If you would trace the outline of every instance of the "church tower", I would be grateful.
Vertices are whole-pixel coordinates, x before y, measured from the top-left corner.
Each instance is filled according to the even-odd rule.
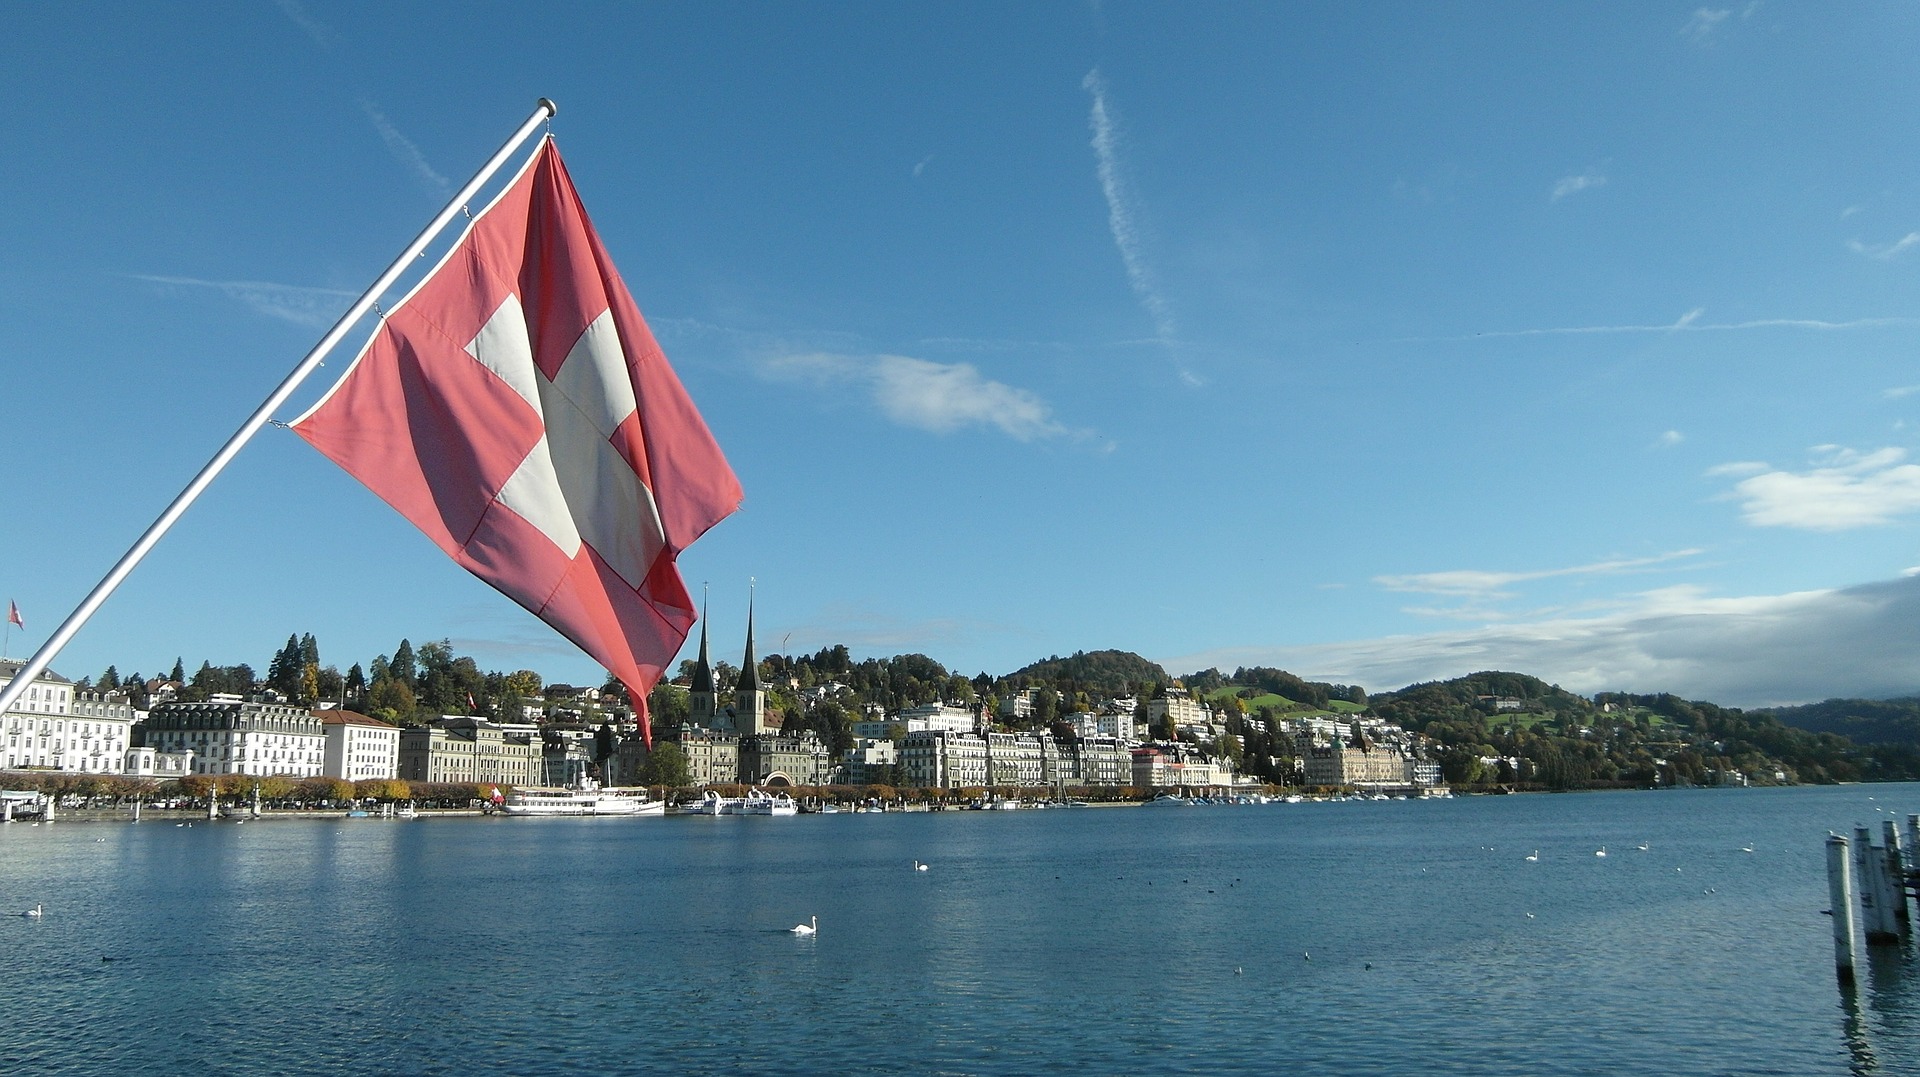
[[[703,607],[701,613],[701,633],[698,658],[692,673],[689,694],[689,724],[709,729],[716,729],[717,696],[712,668],[709,659],[706,605],[703,597]]]
[[[755,736],[770,732],[767,722],[766,707],[766,691],[758,673],[753,636],[753,603],[750,596],[750,602],[744,661],[734,694],[733,714],[736,731],[742,736]]]

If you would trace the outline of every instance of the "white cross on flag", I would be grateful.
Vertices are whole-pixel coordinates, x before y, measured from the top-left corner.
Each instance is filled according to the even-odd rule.
[[[677,554],[741,503],[740,485],[604,252],[553,143],[549,139],[427,279],[399,304],[328,395],[291,427],[415,524],[457,562],[552,625],[627,685],[646,734],[645,701],[697,618],[675,563]]]

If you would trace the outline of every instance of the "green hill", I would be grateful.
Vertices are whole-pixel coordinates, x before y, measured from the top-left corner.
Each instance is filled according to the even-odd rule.
[[[1055,656],[1031,664],[1007,676],[1007,680],[1018,683],[1023,679],[1051,685],[1070,684],[1078,691],[1116,695],[1127,695],[1143,682],[1162,683],[1169,679],[1163,667],[1132,652],[1111,649],[1090,652],[1078,652],[1066,658]]]

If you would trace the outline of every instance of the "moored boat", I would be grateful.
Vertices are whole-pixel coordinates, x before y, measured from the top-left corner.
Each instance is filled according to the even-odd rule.
[[[664,815],[665,802],[650,800],[644,790],[603,788],[588,778],[577,788],[533,788],[517,789],[506,799],[503,809],[510,816],[625,816]]]

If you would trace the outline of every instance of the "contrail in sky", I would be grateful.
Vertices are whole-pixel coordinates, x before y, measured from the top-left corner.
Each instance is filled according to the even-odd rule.
[[[1089,124],[1092,131],[1092,146],[1096,155],[1098,175],[1109,210],[1109,225],[1133,291],[1152,320],[1159,340],[1171,353],[1175,347],[1177,333],[1169,305],[1161,294],[1143,255],[1134,206],[1119,167],[1118,154],[1118,134],[1107,102],[1106,83],[1097,68],[1088,73],[1081,84],[1092,96]],[[1180,376],[1190,384],[1199,384],[1199,379],[1181,365]]]

